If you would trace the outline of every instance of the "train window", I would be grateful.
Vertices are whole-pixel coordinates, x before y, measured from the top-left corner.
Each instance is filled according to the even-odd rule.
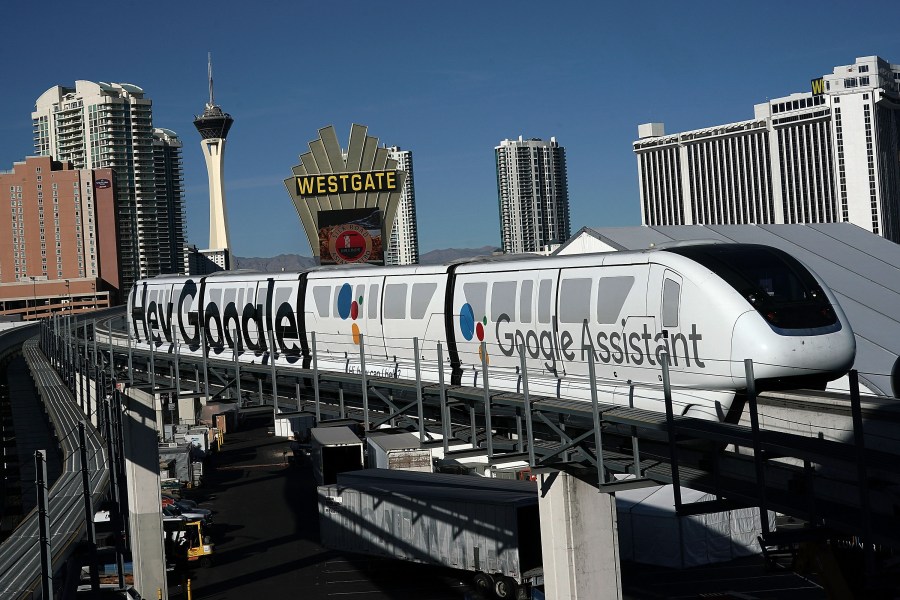
[[[383,312],[384,319],[406,319],[406,306],[407,284],[389,284],[385,286],[385,296]]]
[[[548,279],[540,280],[538,295],[538,323],[550,323],[551,321],[552,304],[553,300],[551,294],[553,281]]]
[[[761,315],[773,326],[782,329],[802,329],[836,325],[838,321],[830,302],[816,279],[797,259],[783,251],[762,245],[718,244],[679,247],[666,250],[689,258],[708,268],[730,285]]]
[[[564,301],[560,303],[560,321],[564,323],[581,323],[590,318],[590,299],[592,282],[590,278],[570,278],[561,280],[561,285],[560,294]]]
[[[368,318],[373,319],[377,318],[377,307],[378,303],[380,286],[377,284],[369,285],[369,295],[365,300],[368,307]]]
[[[496,282],[492,285],[491,298],[491,320],[495,322],[498,321],[501,315],[506,315],[510,320],[515,321],[515,297],[517,285],[516,281],[510,281],[506,282]]]
[[[313,292],[313,297],[317,308],[319,317],[325,318],[329,316],[330,310],[331,287],[325,286],[314,286],[312,290]]]
[[[678,318],[680,294],[680,284],[668,278],[664,282],[663,290],[662,309],[662,327],[678,327],[679,322]]]
[[[341,315],[340,307],[341,297],[341,291],[344,287],[344,284],[334,287],[334,293],[332,307],[332,314],[336,317]],[[347,290],[348,295],[352,297],[352,288],[347,284]]]
[[[600,277],[598,284],[597,319],[600,324],[612,324],[617,322],[623,306],[634,284],[634,276]]]
[[[364,307],[365,303],[368,299],[364,298],[365,290],[365,285],[361,284],[356,286],[355,295],[354,300],[358,301],[360,305],[359,307],[360,309]],[[361,314],[358,316],[362,316]]]
[[[487,282],[473,282],[463,284],[463,289],[465,300],[472,308],[476,321],[482,319],[486,314],[486,307]]]
[[[520,292],[519,317],[519,322],[526,323],[530,323],[532,320],[532,307],[533,281],[529,280],[522,281]]]
[[[417,283],[412,285],[412,293],[410,311],[411,318],[416,319],[421,319],[425,316],[427,309],[437,287],[437,283]]]

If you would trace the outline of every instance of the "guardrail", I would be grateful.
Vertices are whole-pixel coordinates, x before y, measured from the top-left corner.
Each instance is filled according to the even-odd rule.
[[[79,424],[85,422],[85,418],[70,392],[39,347],[36,336],[22,342],[23,335],[35,336],[37,326],[16,328],[0,336],[0,345],[4,350],[21,343],[23,353],[60,445],[63,458],[63,472],[49,490],[49,505],[51,572],[56,572],[71,555],[85,531],[86,520],[84,498],[82,491],[82,468],[80,455]],[[30,512],[11,535],[0,546],[0,597],[14,599],[32,599],[41,594],[41,554],[38,509]],[[85,440],[90,493],[94,502],[98,501],[107,488],[109,481],[109,471],[104,441],[92,425],[86,421]]]

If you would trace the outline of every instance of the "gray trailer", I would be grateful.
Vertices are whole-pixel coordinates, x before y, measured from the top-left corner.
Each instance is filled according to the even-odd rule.
[[[368,466],[374,468],[428,472],[433,472],[433,458],[431,449],[421,447],[419,439],[409,432],[384,434],[374,431],[367,436],[367,452]]]
[[[504,599],[529,597],[529,588],[542,574],[542,562],[537,488],[535,482],[501,480],[450,474],[371,469],[338,474],[337,484],[318,487],[320,532],[323,545],[335,549],[446,567],[472,572],[475,588]]]
[[[347,427],[315,427],[310,430],[310,458],[313,468],[313,472],[318,485],[326,485],[335,483],[338,474],[347,471],[352,471],[364,468],[364,459],[363,442]]]
[[[298,442],[305,443],[309,441],[310,430],[316,426],[316,421],[315,414],[303,411],[293,411],[289,412],[281,411],[277,416],[275,420],[275,433],[276,437],[293,438]]]

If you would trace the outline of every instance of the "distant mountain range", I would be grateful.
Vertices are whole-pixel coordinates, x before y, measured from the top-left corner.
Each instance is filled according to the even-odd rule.
[[[235,269],[249,269],[261,272],[272,273],[286,271],[296,271],[317,265],[316,258],[291,254],[282,254],[271,258],[251,257],[242,257],[234,256]],[[421,255],[419,264],[426,265],[441,264],[464,258],[480,256],[488,256],[500,250],[493,246],[485,246],[478,248],[455,248],[434,250]]]

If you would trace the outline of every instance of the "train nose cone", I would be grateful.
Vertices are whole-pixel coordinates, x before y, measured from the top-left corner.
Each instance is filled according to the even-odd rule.
[[[852,367],[855,356],[855,338],[845,319],[841,318],[840,329],[829,328],[815,329],[775,330],[755,311],[748,311],[738,318],[733,329],[731,354],[732,374],[736,384],[743,386],[746,380],[744,361],[749,358],[753,361],[755,379],[780,379],[793,378],[802,379],[818,377],[826,381],[841,376]]]

